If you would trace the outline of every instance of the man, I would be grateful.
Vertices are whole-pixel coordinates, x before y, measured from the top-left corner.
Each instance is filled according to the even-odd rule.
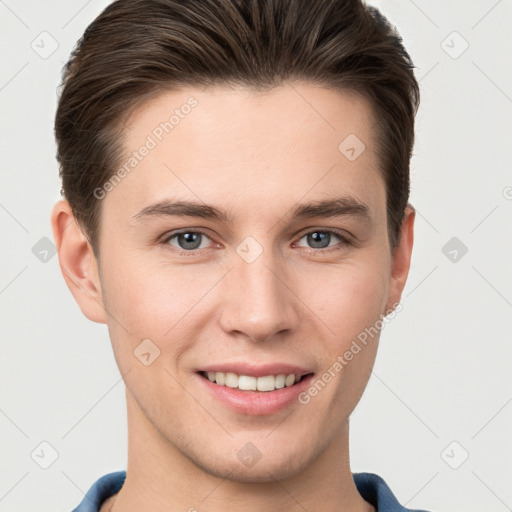
[[[358,1],[117,0],[87,28],[67,66],[55,123],[64,198],[54,206],[51,220],[63,276],[86,318],[107,324],[116,360],[125,383],[128,420],[128,468],[99,478],[75,512],[196,511],[405,511],[383,479],[372,473],[351,473],[349,457],[349,418],[364,391],[374,363],[383,319],[397,308],[408,275],[413,243],[414,208],[409,204],[409,167],[419,93],[411,62],[397,34],[377,11]]]

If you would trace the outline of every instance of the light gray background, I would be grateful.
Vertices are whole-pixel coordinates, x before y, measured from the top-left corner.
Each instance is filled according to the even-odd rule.
[[[437,511],[512,511],[512,395],[511,376],[512,249],[510,228],[512,217],[511,129],[512,113],[511,29],[512,5],[510,0],[465,2],[386,0],[374,2],[398,28],[413,59],[423,95],[417,122],[417,139],[412,165],[412,203],[418,208],[412,266],[402,302],[403,310],[383,331],[376,365],[365,394],[351,418],[351,445],[352,471],[371,471],[383,476],[403,505]],[[0,512],[73,510],[96,479],[108,472],[126,468],[126,423],[124,387],[115,364],[106,327],[88,321],[79,310],[61,276],[56,255],[44,254],[43,237],[52,239],[49,216],[60,190],[53,135],[53,123],[61,68],[83,30],[109,2],[103,1],[30,1],[0,0],[0,40],[1,178],[0,219],[2,230],[0,292],[2,337],[0,423]],[[53,461],[51,448],[40,443],[48,442],[59,456],[47,470],[40,467]],[[454,236],[456,246],[441,249]],[[468,248],[463,256],[461,242]]]

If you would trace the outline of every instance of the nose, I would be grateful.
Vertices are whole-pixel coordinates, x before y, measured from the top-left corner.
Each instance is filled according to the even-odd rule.
[[[253,261],[247,261],[235,253],[233,260],[233,267],[222,283],[222,294],[220,322],[223,330],[232,336],[245,337],[252,341],[263,341],[270,339],[278,334],[284,335],[289,334],[297,330],[300,317],[300,306],[301,302],[293,290],[293,277],[285,262],[269,250],[265,250]]]

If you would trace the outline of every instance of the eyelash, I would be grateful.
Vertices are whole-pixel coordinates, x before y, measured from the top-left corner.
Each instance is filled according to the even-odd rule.
[[[305,232],[300,235],[299,240],[312,233],[325,233],[337,236],[341,241],[338,247],[336,246],[324,248],[309,248],[309,251],[315,253],[320,252],[329,253],[333,251],[340,250],[344,247],[350,245],[351,243],[347,237],[343,235],[340,231],[326,228],[324,229],[315,229]],[[181,230],[176,232],[172,232],[162,240],[161,244],[165,246],[170,246],[169,241],[178,235],[188,233],[201,234],[211,239],[209,235],[204,231],[200,229],[193,229],[188,230]],[[178,255],[195,256],[202,249],[195,249],[187,251],[176,249],[174,246],[172,250],[176,251]]]

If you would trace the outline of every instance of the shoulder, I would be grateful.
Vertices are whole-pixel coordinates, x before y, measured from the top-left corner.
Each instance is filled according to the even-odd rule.
[[[360,495],[368,502],[374,506],[377,512],[429,512],[424,510],[406,508],[400,504],[383,478],[376,474],[363,472],[359,473],[353,473],[353,478],[357,489]]]
[[[117,471],[105,475],[99,478],[90,488],[79,505],[71,512],[100,512],[101,507],[108,499],[119,491],[124,483],[126,476],[126,471]]]

